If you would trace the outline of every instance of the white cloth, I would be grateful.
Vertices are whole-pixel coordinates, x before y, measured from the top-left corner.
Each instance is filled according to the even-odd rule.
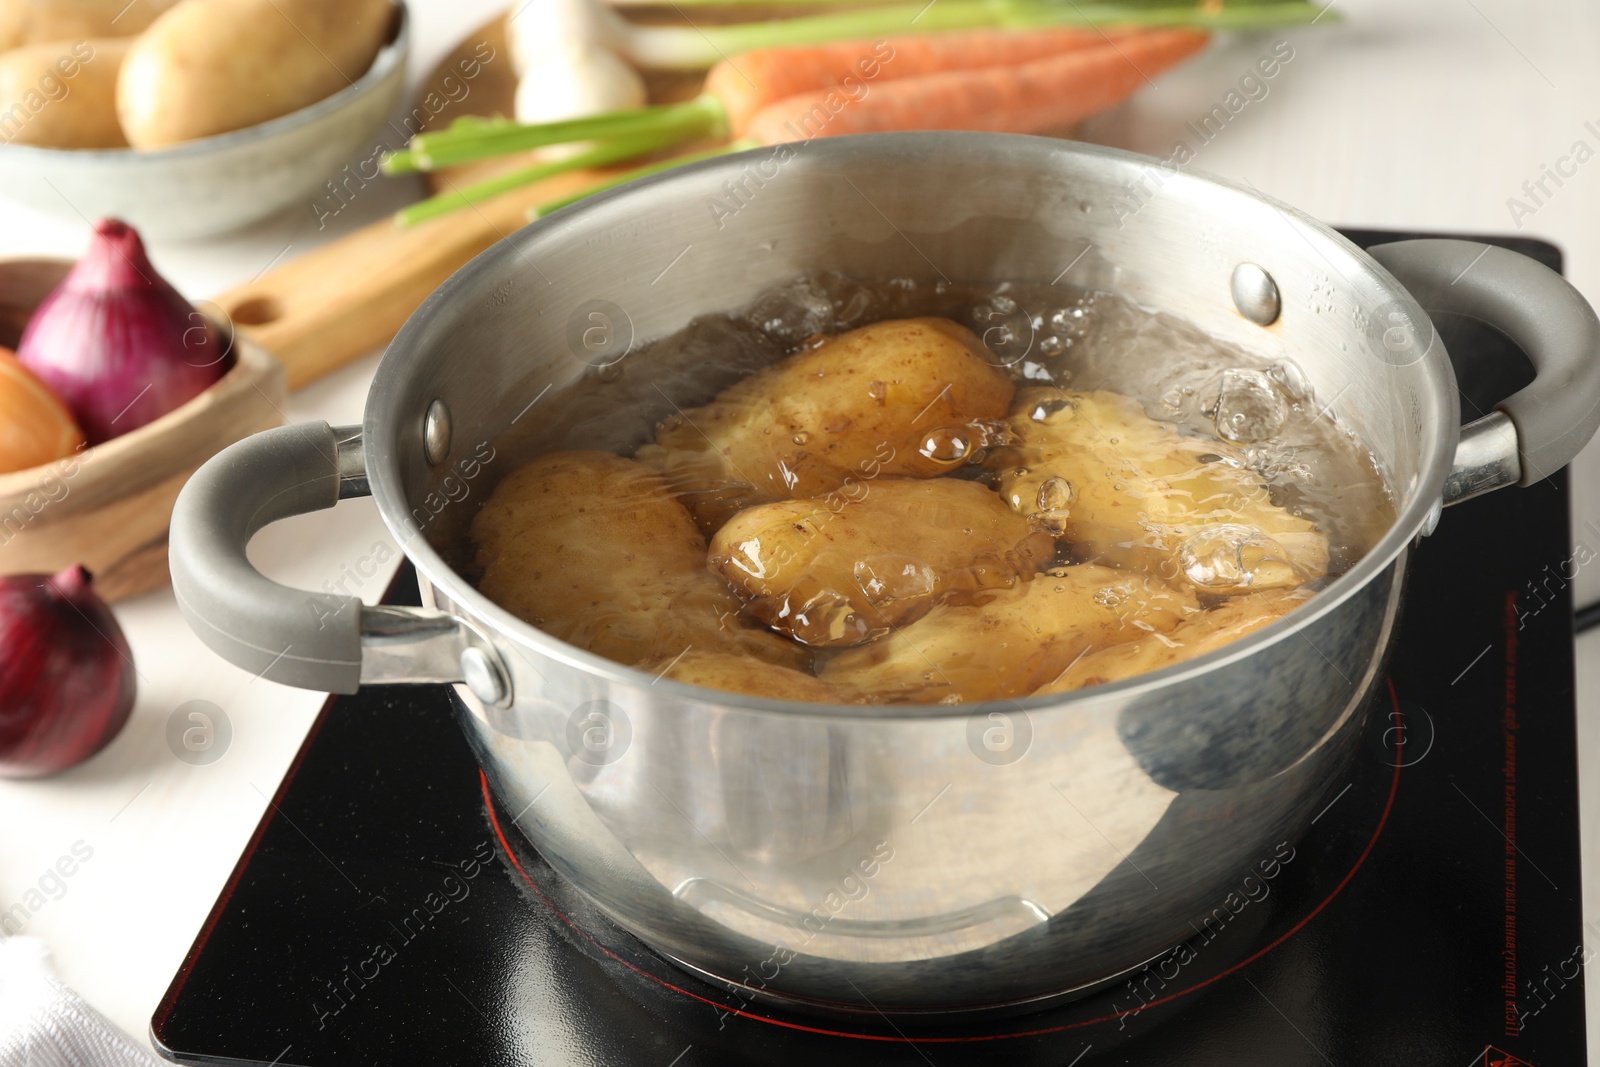
[[[29,937],[0,937],[0,1067],[163,1067],[162,1062],[132,1040],[51,973],[48,965],[49,951],[42,941]]]

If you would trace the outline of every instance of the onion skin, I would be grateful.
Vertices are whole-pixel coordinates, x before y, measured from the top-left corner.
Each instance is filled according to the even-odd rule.
[[[67,457],[80,449],[85,443],[84,437],[64,404],[7,349],[0,347],[0,473],[19,471]]]
[[[89,250],[35,311],[18,345],[18,358],[66,404],[91,444],[98,444],[149,423],[196,396],[225,373],[227,351],[216,329],[153,269],[136,231],[116,219],[97,221]]]
[[[35,574],[0,577],[0,777],[37,777],[52,774],[84,761],[104,747],[125,725],[135,700],[135,675],[129,646],[112,613],[90,588],[90,575],[82,566],[73,566],[53,576]]]

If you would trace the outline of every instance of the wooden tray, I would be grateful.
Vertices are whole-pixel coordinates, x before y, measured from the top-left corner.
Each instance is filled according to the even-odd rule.
[[[281,424],[286,395],[284,368],[247,337],[233,339],[234,367],[204,393],[147,425],[44,467],[0,475],[0,574],[53,573],[78,562],[90,568],[100,596],[114,601],[167,583],[166,538],[172,507],[183,483],[203,461],[241,437]],[[64,277],[72,262],[58,259],[0,260],[0,345],[14,349],[33,307]]]

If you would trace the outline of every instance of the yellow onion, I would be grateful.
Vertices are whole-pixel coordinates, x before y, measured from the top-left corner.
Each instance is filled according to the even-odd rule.
[[[0,347],[0,473],[28,469],[71,455],[84,444],[84,437],[64,404],[7,349]]]

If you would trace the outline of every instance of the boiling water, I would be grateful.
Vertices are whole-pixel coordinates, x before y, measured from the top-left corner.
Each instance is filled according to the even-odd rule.
[[[720,390],[820,338],[886,319],[939,315],[967,325],[1020,386],[1055,386],[1074,391],[1108,390],[1138,399],[1147,414],[1198,438],[1227,441],[1268,491],[1274,503],[1312,522],[1329,541],[1327,582],[1353,565],[1391,525],[1395,512],[1391,494],[1368,451],[1333,419],[1299,367],[1289,360],[1270,362],[1218,341],[1175,317],[1146,310],[1114,295],[1048,285],[887,282],[867,284],[830,273],[805,277],[772,292],[741,313],[700,316],[681,331],[642,347],[615,364],[586,372],[584,381],[497,442],[496,478],[539,451],[602,448],[628,455],[652,438],[656,424],[713,398]],[[1003,426],[949,428],[926,440],[923,453],[951,462],[950,475],[993,483],[996,476],[978,464],[987,448],[1007,444]],[[1243,557],[1254,529],[1213,525],[1198,540],[1228,541],[1215,551],[1186,545],[1182,564],[1201,591],[1218,560]],[[451,524],[461,532],[440,546],[468,577],[476,577],[463,525]],[[1066,491],[1048,481],[1039,487],[1039,507],[1048,512],[1046,494]],[[1200,462],[1240,462],[1200,452]],[[1064,553],[1055,563],[1076,562]]]
[[[1314,521],[1330,541],[1330,579],[1352,566],[1386,531],[1396,515],[1390,490],[1366,449],[1326,411],[1299,367],[1289,360],[1270,362],[1223,343],[1171,315],[1149,311],[1115,295],[1044,284],[917,283],[907,279],[867,284],[832,272],[808,276],[773,291],[741,313],[702,315],[681,331],[646,345],[619,362],[590,372],[595,381],[554,403],[541,403],[542,422],[527,418],[494,445],[508,460],[495,464],[503,473],[537,452],[598,447],[630,455],[665,417],[710,400],[717,392],[817,338],[887,319],[933,315],[968,325],[1020,385],[1054,385],[1073,390],[1110,390],[1141,399],[1149,416],[1235,444],[1279,504]],[[953,469],[955,476],[985,477],[976,466]],[[530,382],[529,397],[544,385]]]

